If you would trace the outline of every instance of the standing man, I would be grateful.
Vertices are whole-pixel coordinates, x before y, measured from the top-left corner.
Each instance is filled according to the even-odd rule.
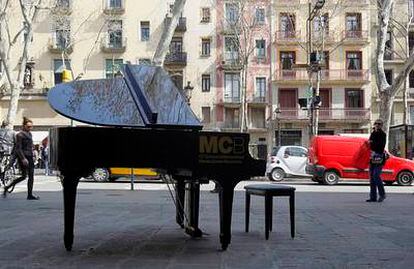
[[[370,146],[371,152],[370,164],[369,168],[370,176],[370,198],[365,202],[377,202],[377,188],[379,196],[378,202],[382,202],[386,197],[383,182],[381,178],[381,174],[383,166],[385,162],[385,155],[384,150],[386,143],[386,134],[382,129],[383,125],[383,121],[381,119],[377,119],[374,123],[374,129],[370,136],[368,142]]]
[[[33,122],[29,119],[23,116],[23,130],[19,132],[16,136],[16,152],[21,170],[22,174],[21,177],[17,178],[6,186],[4,187],[3,196],[6,196],[8,188],[9,188],[26,179],[28,175],[27,191],[28,193],[27,200],[37,200],[40,198],[32,194],[34,179],[34,172],[33,149],[33,143],[31,131],[33,127]]]

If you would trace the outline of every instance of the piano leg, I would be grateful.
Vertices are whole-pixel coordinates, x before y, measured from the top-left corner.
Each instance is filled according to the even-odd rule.
[[[199,220],[199,207],[200,187],[200,183],[198,182],[190,180],[186,182],[186,188],[185,188],[187,203],[187,212],[188,222],[185,229],[186,233],[193,237],[202,237],[202,231],[198,228]]]
[[[63,188],[64,204],[64,244],[67,251],[71,251],[73,243],[74,231],[74,223],[75,209],[76,197],[77,187],[80,177],[81,176],[69,175],[65,175],[62,181]]]
[[[175,191],[176,189],[176,195],[175,200],[176,198],[176,220],[177,224],[181,226],[181,228],[184,228],[184,211],[185,187],[185,183],[183,179],[179,179],[175,178],[176,182],[176,186]]]
[[[222,250],[226,250],[231,240],[231,227],[232,211],[234,192],[235,187],[239,181],[225,180],[216,180],[221,186],[219,193],[220,220],[220,242],[222,246]]]

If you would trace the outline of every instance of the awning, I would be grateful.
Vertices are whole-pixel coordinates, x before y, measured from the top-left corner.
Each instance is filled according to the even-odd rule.
[[[47,131],[34,131],[30,132],[32,133],[33,144],[35,145],[37,144],[41,144],[44,139],[49,135],[49,132]]]

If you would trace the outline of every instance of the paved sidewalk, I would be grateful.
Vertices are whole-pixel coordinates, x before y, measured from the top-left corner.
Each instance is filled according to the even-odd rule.
[[[213,268],[414,268],[414,187],[401,188],[390,188],[387,200],[383,203],[364,203],[367,192],[351,192],[356,186],[341,186],[337,188],[315,185],[309,186],[296,184],[292,182],[283,182],[297,187],[296,204],[296,238],[291,240],[289,230],[288,199],[275,198],[273,230],[268,241],[264,240],[264,205],[263,198],[252,196],[250,232],[244,233],[244,193],[242,189],[244,182],[238,186],[234,201],[232,241],[227,251],[220,251],[219,235],[218,196],[207,191],[201,191],[200,214],[200,227],[207,234],[201,239],[191,239],[175,224],[175,210],[165,184],[138,184],[135,191],[129,191],[129,183],[80,183],[78,194],[75,233],[75,240],[72,252],[66,252],[63,245],[63,219],[61,186],[54,177],[36,178],[35,191],[42,199],[38,201],[26,201],[25,184],[16,187],[16,192],[4,199],[0,199],[0,268],[166,268],[170,269]],[[202,189],[211,189],[214,185],[210,184]]]

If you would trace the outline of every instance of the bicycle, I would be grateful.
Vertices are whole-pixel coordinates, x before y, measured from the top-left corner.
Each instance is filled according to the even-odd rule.
[[[3,187],[7,185],[11,182],[17,177],[19,176],[17,171],[18,171],[14,164],[11,164],[12,158],[11,154],[0,153],[1,157],[0,164],[0,180],[1,184]],[[12,193],[14,189],[14,185],[7,189],[8,193]]]

